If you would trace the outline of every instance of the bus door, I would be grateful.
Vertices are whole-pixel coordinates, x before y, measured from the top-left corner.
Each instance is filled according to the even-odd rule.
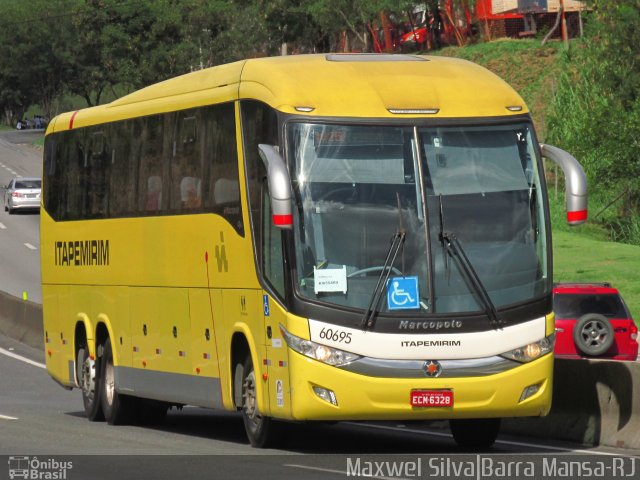
[[[267,292],[263,292],[262,302],[266,335],[267,367],[270,414],[274,417],[284,417],[289,418],[291,410],[288,351],[287,346],[282,336],[279,325],[286,325],[286,313],[283,307]]]
[[[287,233],[274,225],[271,212],[271,203],[266,178],[262,189],[261,216],[261,269],[265,282],[269,285],[271,292],[263,290],[262,295],[262,310],[266,335],[267,367],[270,415],[274,417],[290,417],[291,407],[288,356],[288,351],[280,330],[280,325],[287,326],[286,311],[282,305],[285,294],[284,241],[283,236]]]

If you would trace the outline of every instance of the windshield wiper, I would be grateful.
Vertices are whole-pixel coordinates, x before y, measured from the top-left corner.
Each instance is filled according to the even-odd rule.
[[[363,316],[361,324],[363,329],[368,328],[373,328],[376,315],[384,287],[387,283],[397,256],[405,240],[406,234],[404,230],[398,230],[392,237],[390,246],[382,269],[372,295],[371,300]]]
[[[444,227],[442,207],[442,195],[439,196],[440,206],[441,235],[443,243],[449,255],[453,258],[458,260],[458,263],[474,289],[484,308],[485,312],[489,318],[493,327],[498,328],[504,325],[504,321],[499,317],[496,309],[487,291],[472,264],[468,258],[465,251],[456,235],[451,232],[445,231]]]

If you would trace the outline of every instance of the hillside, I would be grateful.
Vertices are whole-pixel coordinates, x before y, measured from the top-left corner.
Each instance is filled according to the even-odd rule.
[[[449,47],[442,50],[437,54],[466,59],[479,64],[492,71],[509,83],[524,99],[532,113],[539,139],[544,140],[544,125],[545,108],[549,103],[549,98],[555,90],[555,80],[559,68],[557,60],[562,47],[560,42],[550,42],[544,46],[540,46],[540,40],[534,39],[513,40],[509,39],[501,39],[495,41],[477,44],[464,47]]]
[[[607,241],[607,234],[599,225],[590,224],[570,229],[565,222],[562,190],[556,199],[550,183],[549,188],[551,197],[554,249],[554,282],[583,281],[610,282],[620,290],[637,324],[640,323],[640,283],[637,279],[637,273],[640,269],[640,247]],[[437,54],[467,59],[482,65],[497,74],[517,90],[530,108],[540,140],[545,141],[545,109],[555,91],[555,83],[559,70],[559,57],[562,47],[560,42],[552,42],[542,47],[538,39],[518,40],[504,39],[462,47],[447,47]],[[548,172],[547,176],[552,178],[553,172]],[[591,215],[595,214],[591,206]]]

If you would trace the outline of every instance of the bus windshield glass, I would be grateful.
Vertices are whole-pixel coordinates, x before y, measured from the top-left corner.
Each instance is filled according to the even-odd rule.
[[[296,204],[294,223],[296,262],[296,289],[299,295],[310,300],[360,309],[367,309],[389,252],[397,250],[383,298],[377,308],[384,313],[466,313],[487,311],[479,290],[469,279],[469,271],[447,247],[447,238],[454,237],[496,308],[531,300],[548,292],[550,285],[547,272],[547,243],[539,164],[529,123],[483,126],[414,127],[333,125],[292,122],[287,128],[288,151]],[[398,232],[404,232],[404,242],[398,250],[389,248]]]

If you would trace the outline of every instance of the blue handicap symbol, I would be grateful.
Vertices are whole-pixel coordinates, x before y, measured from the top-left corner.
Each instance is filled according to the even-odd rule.
[[[389,310],[408,309],[416,309],[420,308],[419,299],[418,280],[417,276],[412,276],[408,277],[393,277],[388,280],[387,287],[387,302]]]
[[[263,302],[264,316],[270,316],[269,301],[269,297],[266,293],[264,296],[263,294]]]

